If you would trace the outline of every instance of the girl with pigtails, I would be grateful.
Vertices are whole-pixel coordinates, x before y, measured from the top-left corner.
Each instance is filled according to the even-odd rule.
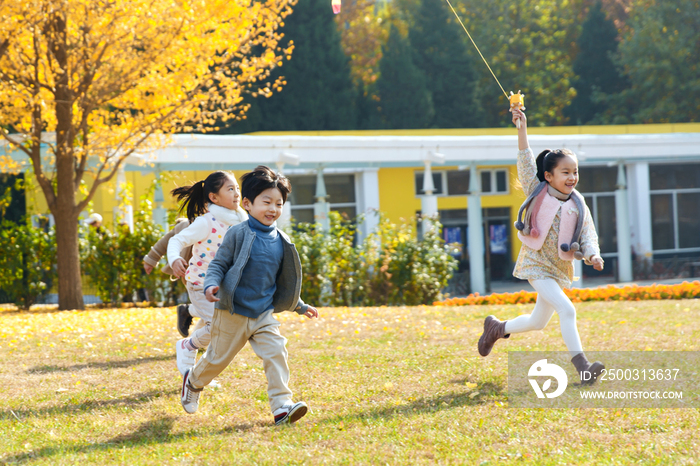
[[[571,287],[573,280],[573,259],[582,259],[597,270],[602,270],[605,264],[600,256],[597,236],[591,216],[582,196],[575,188],[578,182],[578,162],[575,154],[567,149],[545,150],[535,158],[529,146],[525,112],[513,108],[513,124],[519,123],[517,167],[519,180],[527,197],[519,212],[516,227],[519,237],[523,244],[513,273],[515,277],[528,280],[538,294],[536,304],[531,314],[522,315],[508,321],[500,321],[494,316],[488,316],[484,323],[484,331],[478,342],[478,349],[481,356],[487,356],[497,340],[514,334],[543,329],[556,311],[559,316],[562,336],[582,381],[592,384],[605,366],[599,362],[590,363],[584,354],[576,323],[576,309],[563,290]]]
[[[240,223],[248,218],[247,214],[240,206],[240,189],[237,181],[232,174],[221,171],[217,171],[190,186],[178,187],[170,192],[181,202],[180,212],[185,211],[190,224],[170,239],[167,246],[167,258],[174,275],[185,279],[190,302],[188,309],[190,315],[201,318],[196,328],[189,337],[176,341],[176,356],[178,369],[182,375],[195,364],[197,350],[208,346],[211,339],[211,323],[214,313],[214,304],[206,299],[203,289],[203,284],[209,264],[219,248],[228,229]],[[192,247],[192,254],[188,263],[181,255],[182,250]]]

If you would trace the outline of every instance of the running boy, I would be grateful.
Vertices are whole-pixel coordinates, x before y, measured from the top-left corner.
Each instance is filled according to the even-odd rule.
[[[276,424],[293,423],[305,415],[308,409],[305,402],[292,402],[292,393],[288,386],[289,372],[287,361],[286,339],[280,334],[279,323],[272,314],[284,311],[294,311],[309,318],[318,317],[317,309],[304,303],[300,297],[302,276],[299,255],[287,235],[277,228],[275,223],[291,190],[291,185],[288,179],[265,166],[260,166],[242,176],[242,206],[249,214],[249,219],[229,229],[215,257],[210,264],[204,282],[205,297],[216,304],[211,333],[211,343],[205,355],[184,375],[180,402],[187,413],[193,414],[198,408],[200,391],[227,367],[239,351],[249,342],[255,352],[262,360],[268,384],[268,397]]]

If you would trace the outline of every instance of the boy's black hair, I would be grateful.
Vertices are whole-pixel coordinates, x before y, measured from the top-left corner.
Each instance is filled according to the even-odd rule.
[[[281,193],[283,200],[285,204],[288,196],[292,190],[290,180],[283,175],[276,173],[267,166],[260,165],[252,171],[245,174],[241,177],[241,198],[247,198],[252,204],[258,195],[264,191],[271,188],[277,188]]]
[[[211,202],[209,198],[210,193],[218,193],[228,178],[229,177],[236,178],[233,174],[221,171],[217,171],[210,174],[206,179],[198,181],[192,185],[175,188],[171,192],[172,196],[177,196],[177,202],[183,201],[179,209],[181,214],[184,210],[191,224],[196,217],[207,212],[207,205]]]
[[[556,149],[554,150],[546,149],[539,154],[536,159],[537,173],[537,178],[541,181],[546,181],[544,173],[547,172],[553,173],[553,171],[556,167],[561,159],[567,156],[571,157],[575,160],[577,160],[577,156],[573,151],[563,148],[565,149]]]

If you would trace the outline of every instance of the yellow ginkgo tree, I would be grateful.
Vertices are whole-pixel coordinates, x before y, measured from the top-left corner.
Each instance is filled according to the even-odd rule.
[[[78,240],[78,218],[101,185],[111,180],[124,160],[135,151],[145,151],[167,143],[168,133],[206,130],[225,120],[243,117],[247,107],[242,104],[242,94],[253,85],[258,93],[268,94],[281,88],[281,82],[268,82],[270,71],[292,53],[293,44],[281,49],[279,31],[295,0],[0,0],[0,135],[13,150],[25,152],[56,223],[59,309],[83,309]],[[90,188],[81,193],[81,184]]]

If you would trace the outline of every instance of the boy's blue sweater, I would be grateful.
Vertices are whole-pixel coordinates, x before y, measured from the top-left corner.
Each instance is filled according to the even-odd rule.
[[[242,272],[240,281],[234,293],[233,301],[235,313],[251,318],[257,318],[268,309],[272,308],[273,296],[276,290],[276,281],[283,257],[283,245],[275,225],[269,226],[264,225],[253,217],[249,215],[248,222],[249,226],[255,234],[249,259]]]

